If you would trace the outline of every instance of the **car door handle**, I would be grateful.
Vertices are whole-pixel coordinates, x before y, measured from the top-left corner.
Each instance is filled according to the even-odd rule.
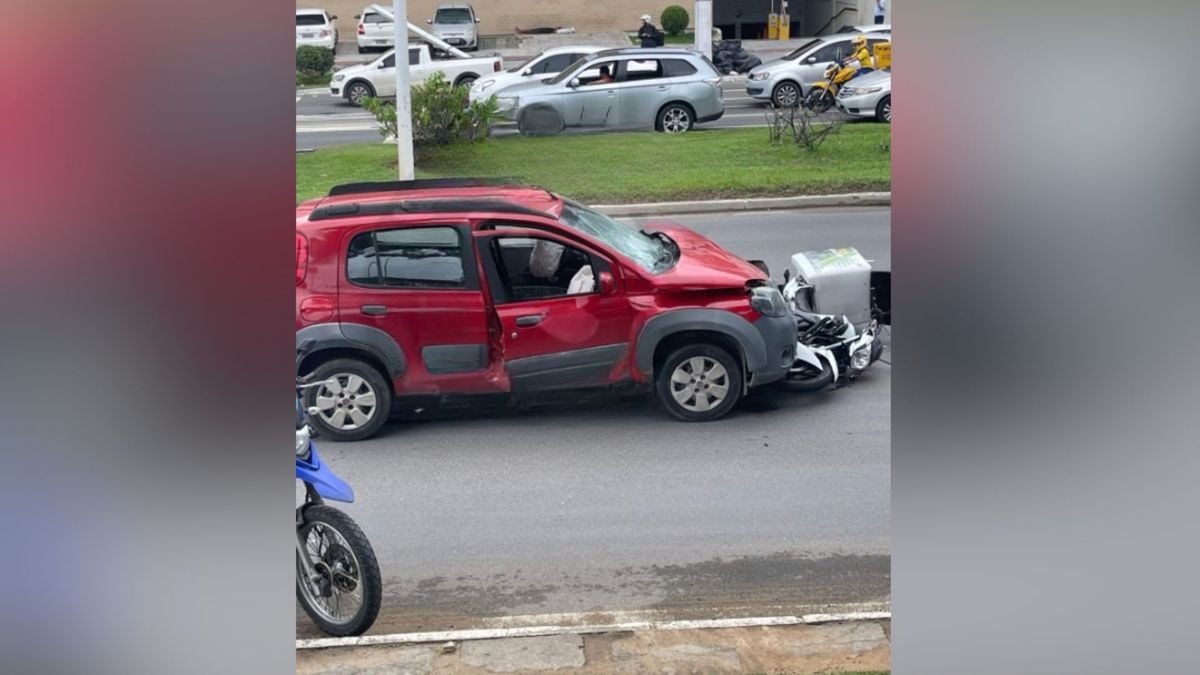
[[[516,324],[519,327],[531,327],[540,324],[544,317],[544,315],[525,315],[517,317]]]
[[[377,316],[386,314],[387,310],[387,307],[383,305],[363,305],[360,309],[362,314],[370,316]]]
[[[659,87],[658,85],[658,91],[667,91],[669,87],[664,85],[660,85]]]

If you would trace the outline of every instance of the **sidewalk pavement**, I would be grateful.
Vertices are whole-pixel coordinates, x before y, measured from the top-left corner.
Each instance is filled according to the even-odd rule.
[[[297,674],[458,673],[468,675],[499,673],[577,673],[582,674],[657,673],[858,673],[890,670],[890,619],[820,624],[700,629],[654,629],[633,631],[550,635],[411,645],[301,649],[296,652]]]

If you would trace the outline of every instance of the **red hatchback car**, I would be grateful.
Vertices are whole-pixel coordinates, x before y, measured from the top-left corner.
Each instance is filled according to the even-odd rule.
[[[306,405],[320,410],[311,418],[321,433],[335,440],[360,440],[376,433],[397,404],[433,395],[507,394],[516,398],[548,391],[633,384],[654,390],[665,409],[680,420],[701,421],[722,418],[749,388],[782,379],[793,360],[796,322],[764,270],[681,225],[666,223],[636,229],[541,188],[456,179],[343,185],[297,207],[296,262],[296,336],[300,372],[324,383],[307,390]]]

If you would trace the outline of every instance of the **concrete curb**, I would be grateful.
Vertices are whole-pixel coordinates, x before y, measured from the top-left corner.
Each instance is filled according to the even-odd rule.
[[[811,195],[787,197],[668,202],[593,206],[595,210],[613,217],[626,217],[767,210],[862,206],[890,206],[890,192],[863,192],[834,195]]]
[[[891,620],[890,604],[886,610],[853,612],[806,614],[795,616],[753,617],[728,619],[639,621],[620,623],[565,625],[522,626],[415,633],[361,636],[357,637],[304,639],[296,640],[296,650],[329,648],[438,643],[574,634],[579,635],[615,632],[688,630],[822,624],[826,623]]]

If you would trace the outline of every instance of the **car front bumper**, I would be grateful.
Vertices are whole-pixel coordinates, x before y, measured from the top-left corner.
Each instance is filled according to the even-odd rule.
[[[754,99],[765,100],[770,100],[776,79],[771,77],[765,80],[751,81],[747,79],[746,90],[747,95]]]
[[[764,340],[768,360],[765,365],[751,373],[750,385],[754,387],[783,379],[794,362],[797,326],[795,317],[790,314],[786,316],[776,317],[762,316],[752,324]]]
[[[297,37],[296,44],[297,47],[306,46],[315,46],[333,50],[336,44],[336,36],[330,35],[325,37],[317,37],[307,38]]]
[[[890,91],[881,91],[872,93],[860,95],[853,95],[843,98],[839,97],[835,101],[838,108],[848,115],[862,117],[875,117],[876,107],[882,97],[890,93]]]

